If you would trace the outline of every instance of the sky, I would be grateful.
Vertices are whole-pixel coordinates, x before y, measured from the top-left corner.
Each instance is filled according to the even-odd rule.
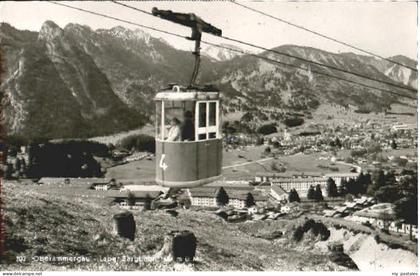
[[[341,2],[251,1],[239,1],[243,4],[335,38],[361,48],[386,57],[402,54],[413,59],[417,59],[417,43],[416,39],[417,25],[417,5],[415,1],[385,2],[373,2],[353,1]],[[223,35],[269,48],[287,44],[313,47],[333,52],[358,52],[350,48],[335,43],[298,29],[278,21],[253,12],[226,1],[211,2],[207,1],[128,1],[124,3],[149,11],[154,7],[161,9],[170,9],[175,12],[195,13],[207,22],[223,30]],[[59,6],[46,2],[10,2],[0,2],[0,21],[9,23],[18,29],[38,31],[46,20],[52,20],[62,28],[69,23],[76,23],[90,26],[93,29],[121,26],[134,29],[138,27]],[[190,30],[185,27],[120,6],[110,2],[104,2],[73,1],[63,3],[131,21],[181,34],[185,36],[190,35]],[[193,42],[146,30],[153,36],[162,38],[179,49],[193,50]],[[202,39],[215,43],[235,44],[205,33]],[[259,52],[255,49],[239,46],[248,50]]]

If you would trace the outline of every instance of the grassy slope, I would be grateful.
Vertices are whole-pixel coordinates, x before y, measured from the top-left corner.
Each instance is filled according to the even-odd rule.
[[[129,179],[136,180],[140,182],[145,181],[153,181],[155,177],[155,159],[151,160],[142,160],[133,162],[108,169],[106,177],[120,179]],[[281,156],[274,162],[283,164],[288,171],[314,172],[331,173],[332,171],[322,168],[316,167],[320,164],[329,165],[329,161],[318,159],[322,154],[312,154],[308,155],[301,155]],[[223,175],[226,180],[250,180],[254,179],[256,173],[269,172],[273,172],[271,166],[272,160],[231,168],[223,169]],[[230,166],[248,162],[263,159],[268,157],[261,155],[266,146],[259,146],[257,147],[248,147],[243,149],[230,150],[229,152],[223,151],[223,166]],[[339,164],[333,165],[339,168],[339,172],[349,172],[350,167]]]
[[[253,237],[261,231],[284,230],[291,227],[291,221],[251,222],[236,224],[227,224],[209,212],[186,210],[181,210],[177,218],[172,217],[163,211],[134,211],[137,226],[136,239],[132,242],[111,236],[112,215],[122,210],[114,206],[110,206],[105,199],[84,198],[67,193],[59,193],[60,188],[50,187],[51,192],[47,193],[45,188],[28,184],[9,184],[5,183],[3,192],[6,222],[6,236],[8,245],[14,243],[13,250],[8,250],[9,258],[13,260],[15,255],[24,255],[29,258],[35,255],[64,256],[89,256],[93,259],[106,256],[134,256],[145,257],[150,256],[159,250],[162,244],[163,235],[171,230],[186,229],[193,231],[198,238],[197,261],[194,265],[177,264],[143,260],[139,263],[95,262],[76,264],[56,264],[33,262],[22,264],[2,264],[0,268],[11,270],[53,270],[72,269],[95,270],[262,270],[341,270],[344,269],[330,262],[325,254],[321,254],[315,250],[304,250],[285,239],[274,242]]]

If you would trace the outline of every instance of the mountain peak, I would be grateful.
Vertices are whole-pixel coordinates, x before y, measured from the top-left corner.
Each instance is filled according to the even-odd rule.
[[[415,67],[417,66],[417,64],[416,60],[414,60],[403,55],[397,55],[395,56],[389,57],[389,59],[403,64],[408,66]]]
[[[0,25],[0,32],[2,35],[7,34],[11,32],[17,32],[19,31],[8,23],[6,22],[1,22]]]
[[[128,40],[141,40],[147,43],[148,44],[150,40],[151,36],[150,34],[140,29],[131,30],[122,26],[117,26],[110,29],[97,29],[96,32],[100,33],[104,33],[112,36],[119,39]]]
[[[8,23],[6,22],[0,22],[0,29],[7,29],[16,30],[15,28]]]
[[[44,22],[40,30],[38,38],[42,40],[50,40],[60,36],[63,34],[63,30],[54,22],[49,20]]]
[[[74,30],[82,32],[88,31],[91,32],[92,30],[89,26],[85,25],[78,24],[74,23],[71,23],[67,24],[64,28],[64,30]]]
[[[42,31],[43,28],[47,28],[56,29],[56,28],[61,29],[56,23],[50,20],[48,20],[44,22],[41,28]]]

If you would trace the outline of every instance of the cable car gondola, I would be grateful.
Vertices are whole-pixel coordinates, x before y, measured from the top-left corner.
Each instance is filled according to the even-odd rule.
[[[220,105],[220,92],[211,86],[201,87],[195,85],[200,63],[200,47],[201,35],[202,31],[221,36],[222,32],[193,14],[174,13],[170,11],[163,11],[153,7],[152,14],[161,18],[190,27],[193,33],[188,39],[195,41],[195,63],[189,86],[185,88],[178,85],[172,85],[155,95],[156,113],[155,120],[156,132],[155,136],[156,144],[156,182],[161,185],[172,188],[181,188],[201,186],[221,178],[222,168],[222,148]]]

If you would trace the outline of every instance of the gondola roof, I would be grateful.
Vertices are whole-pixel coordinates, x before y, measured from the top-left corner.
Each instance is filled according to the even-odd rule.
[[[179,92],[175,92],[171,90],[166,90],[168,91],[163,91],[156,94],[155,99],[156,100],[160,100],[181,101],[187,101],[208,100],[217,100],[221,97],[219,92],[211,92],[195,91]]]

